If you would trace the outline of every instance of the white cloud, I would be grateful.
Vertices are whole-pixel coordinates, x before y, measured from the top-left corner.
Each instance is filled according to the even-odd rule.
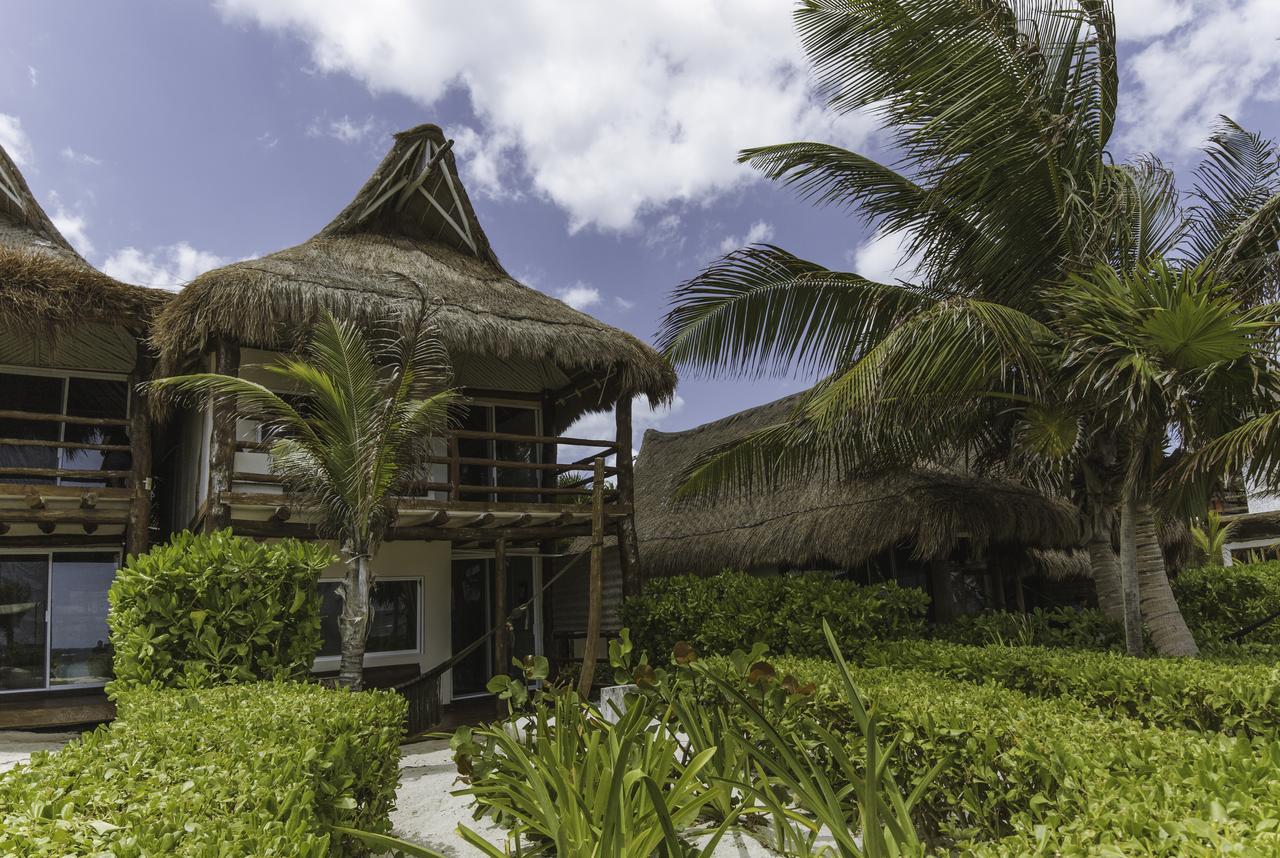
[[[38,70],[33,65],[28,65],[27,69],[30,86],[34,88],[38,86]]]
[[[735,162],[735,154],[745,146],[799,139],[821,139],[850,144],[864,139],[874,125],[869,117],[839,117],[824,109],[813,96],[788,4],[772,0],[660,1],[630,4],[537,0],[516,4],[430,4],[407,0],[372,0],[358,4],[329,0],[219,0],[225,15],[304,38],[317,70],[350,74],[376,92],[398,92],[429,108],[455,89],[467,96],[487,141],[483,158],[518,154],[523,177],[535,191],[567,210],[571,231],[590,226],[613,230],[632,229],[643,215],[678,202],[702,202],[759,178],[754,171]]]
[[[629,311],[635,307],[635,302],[618,296],[615,296],[613,300],[616,308],[622,311]]]
[[[446,129],[446,134],[454,140],[453,153],[469,189],[475,189],[492,198],[506,198],[520,196],[510,184],[510,164],[516,155],[514,141],[501,135],[482,133],[468,126],[455,126]]]
[[[125,282],[173,290],[177,290],[203,272],[226,264],[232,260],[194,247],[187,242],[183,241],[147,252],[134,247],[126,247],[114,253],[104,262],[102,269],[105,273]]]
[[[97,166],[102,164],[101,160],[93,156],[86,153],[76,151],[71,146],[67,146],[62,149],[60,154],[63,159],[69,162],[74,163],[93,166]]]
[[[273,149],[279,144],[279,138],[270,132],[266,132],[256,137],[256,142],[265,149]]]
[[[29,166],[33,159],[33,152],[30,141],[26,134],[18,117],[0,112],[0,144],[19,167]]]
[[[86,257],[94,252],[95,246],[88,234],[88,220],[84,213],[82,204],[78,202],[73,208],[68,208],[63,202],[58,193],[54,191],[49,194],[50,211],[49,216],[53,224],[75,249],[79,253]]]
[[[349,116],[345,115],[338,119],[329,119],[317,118],[307,127],[308,136],[327,136],[346,144],[353,144],[361,142],[369,137],[376,130],[376,124],[372,115],[361,121],[352,120]]]
[[[853,272],[873,281],[891,283],[900,280],[910,280],[915,274],[921,263],[920,255],[909,255],[909,238],[906,233],[898,232],[878,233],[860,245],[848,255]]]
[[[1192,0],[1120,0],[1115,5],[1115,12],[1117,35],[1120,40],[1144,40],[1163,35],[1191,20],[1194,11]]]
[[[1201,145],[1217,115],[1228,114],[1248,124],[1241,112],[1249,100],[1274,101],[1280,99],[1280,51],[1280,4],[1273,0],[1143,0],[1137,5],[1146,7],[1157,24],[1146,29],[1158,37],[1125,62],[1124,76],[1134,90],[1121,101],[1124,129],[1119,141],[1133,150],[1187,151]],[[1144,33],[1139,13],[1127,12],[1119,17]]]
[[[748,245],[763,243],[771,240],[774,234],[774,227],[770,223],[760,220],[752,224],[744,236],[728,235],[720,243],[719,248],[720,254],[727,254]]]
[[[583,311],[601,303],[602,299],[601,293],[597,288],[578,282],[572,286],[557,292],[556,297],[573,308]]]
[[[686,401],[677,393],[670,404],[654,409],[645,397],[634,397],[632,405],[633,451],[638,453],[645,431],[650,428],[661,429],[664,421],[683,410]],[[614,413],[610,411],[584,415],[566,430],[565,435],[569,437],[606,441],[614,438],[616,434],[616,425]],[[557,451],[559,462],[573,462],[593,454],[593,448],[561,446]]]

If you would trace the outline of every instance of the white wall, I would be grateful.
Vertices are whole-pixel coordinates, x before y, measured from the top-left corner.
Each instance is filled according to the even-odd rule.
[[[374,666],[416,663],[424,671],[449,658],[452,653],[451,620],[451,545],[447,542],[396,541],[385,543],[374,557],[372,566],[375,577],[421,578],[423,582],[419,621],[421,632],[421,649],[417,655],[387,655],[371,654],[366,656],[366,666]],[[345,574],[345,567],[340,561],[328,568],[321,577],[327,580],[339,579]],[[337,670],[338,658],[317,659],[316,669],[321,670]],[[450,677],[446,676],[442,682],[441,693],[443,703],[451,699]]]

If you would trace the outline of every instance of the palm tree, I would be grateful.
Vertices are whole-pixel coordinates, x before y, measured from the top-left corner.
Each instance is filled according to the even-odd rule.
[[[457,394],[448,388],[450,368],[426,307],[400,325],[385,324],[371,338],[351,323],[323,313],[308,344],[298,353],[262,367],[291,397],[283,396],[254,381],[209,372],[161,379],[149,385],[153,391],[189,401],[208,396],[229,402],[239,416],[259,422],[271,439],[272,469],[287,490],[316,515],[318,534],[338,541],[348,566],[342,591],[340,684],[357,690],[362,686],[364,653],[370,621],[371,560],[396,519],[398,499],[421,471],[433,441],[446,429]]]
[[[714,451],[688,475],[689,491],[730,484],[749,489],[753,481],[826,466],[846,472],[951,460],[962,453],[977,464],[1073,497],[1079,505],[1104,609],[1122,614],[1123,577],[1136,578],[1136,551],[1119,564],[1110,543],[1127,485],[1140,485],[1114,424],[1080,398],[1073,414],[1063,410],[1062,336],[1053,330],[1061,285],[1097,270],[1139,271],[1166,255],[1184,251],[1257,296],[1269,294],[1280,200],[1270,144],[1226,121],[1210,143],[1191,210],[1181,211],[1170,172],[1154,160],[1116,166],[1106,150],[1114,120],[1118,86],[1114,18],[1105,0],[1048,0],[975,4],[953,0],[909,0],[854,4],[831,0],[806,0],[795,16],[819,83],[836,109],[877,111],[902,157],[896,168],[827,144],[797,143],[746,150],[740,158],[821,203],[855,207],[878,229],[908,235],[908,253],[921,261],[911,282],[879,283],[849,272],[832,271],[770,245],[732,252],[677,289],[658,341],[682,368],[708,372],[816,371],[824,378],[788,421],[761,430],[731,450]],[[1139,645],[1135,598],[1127,615]]]

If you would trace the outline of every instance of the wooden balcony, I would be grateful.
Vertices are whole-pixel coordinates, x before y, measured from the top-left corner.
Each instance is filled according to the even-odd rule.
[[[391,540],[445,540],[457,543],[489,544],[500,540],[515,544],[590,535],[595,488],[595,460],[617,455],[620,448],[615,441],[457,429],[437,442],[440,454],[428,457],[422,475],[399,500],[397,522],[390,535]],[[217,493],[216,501],[225,520],[236,533],[263,538],[290,535],[309,537],[314,534],[304,505],[284,492],[279,479],[270,473],[269,442],[235,441],[235,467],[225,484],[232,488]],[[589,454],[567,463],[461,456],[459,441],[510,442],[535,452],[536,459],[552,458],[558,449],[566,447],[584,448]],[[617,486],[620,469],[616,465],[602,467],[601,500],[606,528],[629,515],[633,508]],[[216,509],[211,504],[203,516]]]
[[[150,449],[149,426],[141,419],[83,417],[13,410],[0,410],[0,419],[8,423],[40,423],[46,428],[56,424],[58,438],[0,437],[0,449],[11,451],[0,467],[0,547],[60,547],[124,542],[126,531],[139,530],[139,538],[145,541],[149,515],[149,478]],[[46,457],[61,464],[63,451],[101,454],[98,468],[75,468],[38,460]],[[100,429],[104,441],[67,441],[65,427]],[[28,465],[12,452],[23,450],[48,454]]]

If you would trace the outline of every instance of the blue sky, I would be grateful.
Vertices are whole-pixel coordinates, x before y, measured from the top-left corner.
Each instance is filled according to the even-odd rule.
[[[827,139],[889,160],[869,116],[831,117],[810,95],[786,0],[661,0],[631,4],[537,1],[464,5],[414,0],[225,0],[214,4],[137,0],[125,3],[6,3],[0,41],[0,139],[60,227],[89,260],[122,279],[175,289],[208,267],[286,247],[308,238],[348,202],[387,149],[391,132],[430,120],[448,129],[481,220],[506,267],[520,279],[645,339],[653,339],[671,289],[724,250],[765,239],[828,265],[888,278],[898,262],[896,238],[874,236],[850,213],[812,208],[733,163],[742,147],[799,139]],[[1280,137],[1280,0],[1116,0],[1124,86],[1113,152],[1118,161],[1149,150],[1187,172],[1214,116],[1226,112],[1247,126]],[[801,388],[810,378],[718,379],[684,377],[671,410],[638,414],[639,427],[686,428]]]

